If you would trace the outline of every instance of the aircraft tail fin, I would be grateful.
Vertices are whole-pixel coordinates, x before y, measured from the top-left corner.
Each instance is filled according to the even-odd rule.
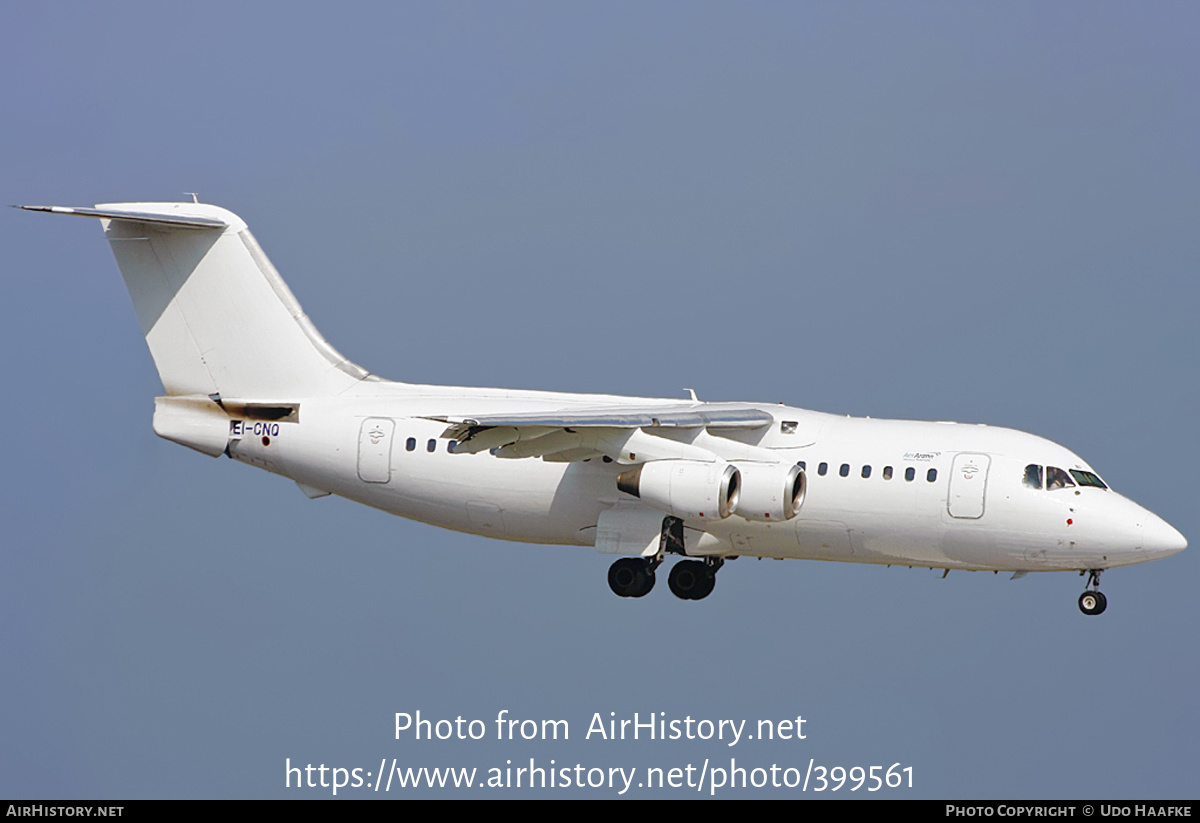
[[[223,208],[198,203],[119,203],[87,208],[22,206],[29,210],[93,217],[101,219],[167,395],[219,395],[226,398],[292,398],[338,394],[371,375],[339,354],[315,329],[242,220]]]

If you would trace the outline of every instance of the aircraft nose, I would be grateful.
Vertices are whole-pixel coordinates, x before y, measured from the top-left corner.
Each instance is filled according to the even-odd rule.
[[[1142,537],[1142,548],[1147,555],[1157,558],[1166,557],[1183,551],[1187,546],[1187,541],[1181,533],[1161,518],[1147,511],[1141,523]]]

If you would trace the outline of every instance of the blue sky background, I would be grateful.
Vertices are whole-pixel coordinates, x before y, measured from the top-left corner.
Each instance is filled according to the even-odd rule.
[[[160,3],[0,5],[0,141],[5,202],[66,204],[201,197],[241,214],[318,327],[337,349],[376,373],[405,381],[650,395],[768,401],[855,415],[983,422],[1037,432],[1080,453],[1115,487],[1197,540],[1197,345],[1200,108],[1195,5],[1183,3],[686,3],[166,4]],[[327,796],[284,788],[284,761],[376,770],[384,757],[417,766],[632,765],[740,764],[912,765],[916,797],[1195,798],[1200,751],[1195,552],[1106,574],[1107,614],[1092,620],[1076,610],[1083,581],[1071,574],[1008,576],[746,559],[728,565],[709,600],[684,604],[661,587],[639,602],[616,599],[604,583],[609,559],[587,549],[526,546],[436,530],[336,499],[308,501],[289,481],[162,442],[149,427],[158,381],[110,253],[96,223],[11,211],[0,217],[4,459],[0,564],[0,797],[73,798]],[[719,743],[582,740],[593,712],[715,719],[806,718],[806,741]],[[393,713],[491,721],[501,708],[518,718],[568,719],[573,739],[556,743],[394,741]],[[535,796],[613,796],[609,790],[544,791]]]

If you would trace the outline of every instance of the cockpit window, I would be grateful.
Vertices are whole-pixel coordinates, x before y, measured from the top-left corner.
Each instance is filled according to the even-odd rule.
[[[1104,482],[1095,474],[1091,472],[1076,470],[1071,470],[1070,474],[1080,486],[1091,486],[1106,489],[1108,488]]]
[[[1076,486],[1067,472],[1059,468],[1050,466],[1046,468],[1046,490],[1054,490]]]
[[[1042,489],[1043,469],[1042,465],[1031,464],[1025,467],[1024,483],[1027,487],[1038,490]]]

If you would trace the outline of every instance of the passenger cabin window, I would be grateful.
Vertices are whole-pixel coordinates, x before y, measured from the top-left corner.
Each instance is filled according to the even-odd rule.
[[[416,447],[416,438],[411,437],[407,439],[406,446],[407,451],[414,451]]]
[[[458,441],[453,439],[448,442],[447,451],[453,454]]]
[[[427,452],[433,453],[436,449],[436,440],[430,439],[427,443]]]
[[[1067,472],[1059,468],[1050,466],[1046,468],[1046,490],[1056,490],[1076,486]]]
[[[905,469],[905,480],[910,482],[915,479],[915,470],[912,466]]]
[[[927,482],[932,483],[936,481],[937,475],[937,470],[932,468],[927,471]]]
[[[839,470],[840,477],[847,477],[849,474],[850,468],[849,464],[842,464]]]
[[[803,470],[806,471],[806,461],[798,461],[797,465]]]
[[[866,479],[870,477],[871,473],[871,465],[864,465],[861,474],[862,478]]]
[[[1034,464],[1026,465],[1024,477],[1024,485],[1030,488],[1039,490],[1042,489],[1043,469],[1041,465]]]
[[[828,464],[825,462],[821,462],[818,467],[818,474],[823,477],[827,472],[828,468]]]
[[[885,466],[882,473],[883,480],[888,480],[892,479],[893,475],[893,466]]]

